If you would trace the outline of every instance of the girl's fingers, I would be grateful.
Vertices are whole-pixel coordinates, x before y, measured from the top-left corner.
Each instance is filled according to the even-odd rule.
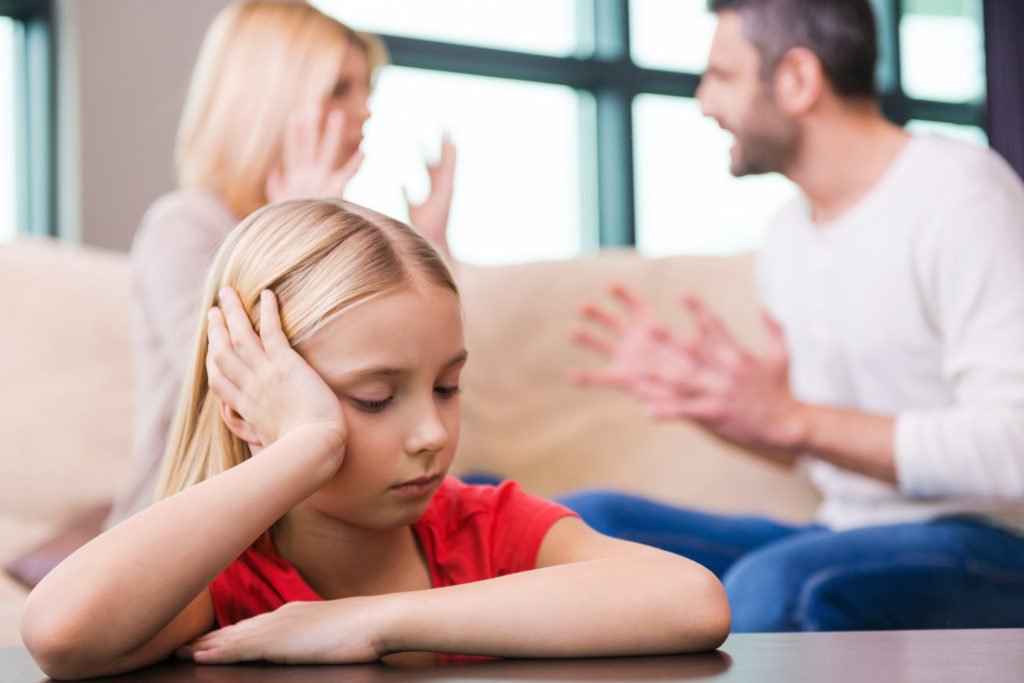
[[[238,296],[233,289],[226,287],[219,292],[220,307],[225,321],[231,344],[244,362],[251,367],[261,361],[265,355],[260,341],[255,332]]]
[[[215,307],[208,312],[208,349],[205,363],[210,388],[217,397],[237,411],[243,393],[238,388],[247,369],[235,353],[220,309]],[[231,366],[232,370],[226,374],[223,368]]]
[[[286,350],[292,348],[283,331],[276,295],[270,289],[266,289],[261,292],[260,305],[260,340],[265,350],[269,352]]]

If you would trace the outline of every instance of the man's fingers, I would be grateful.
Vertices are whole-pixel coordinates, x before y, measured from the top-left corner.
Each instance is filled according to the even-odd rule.
[[[572,384],[579,386],[608,386],[621,387],[625,385],[625,379],[620,372],[613,370],[589,370],[573,369],[567,372],[566,378]]]
[[[626,330],[626,325],[619,317],[604,309],[590,302],[586,302],[580,306],[579,311],[581,316],[585,318],[617,332],[622,333]]]
[[[770,358],[784,359],[788,359],[788,352],[786,346],[784,333],[781,326],[765,309],[761,309],[761,316],[768,333],[767,348],[767,353]]]
[[[646,303],[621,283],[616,282],[609,285],[609,291],[612,297],[619,302],[636,317],[650,326],[664,329],[664,325],[661,322],[656,312]]]
[[[645,417],[656,420],[681,418],[693,420],[700,423],[705,423],[711,419],[715,413],[714,403],[702,398],[685,398],[672,400],[643,403],[642,410]]]
[[[576,344],[596,352],[601,355],[609,358],[614,357],[616,350],[616,346],[598,337],[586,330],[578,328],[574,328],[569,331],[569,339]]]
[[[701,334],[717,338],[724,337],[729,338],[728,334],[719,320],[697,297],[688,294],[683,296],[683,301],[694,317],[697,323],[698,329]]]

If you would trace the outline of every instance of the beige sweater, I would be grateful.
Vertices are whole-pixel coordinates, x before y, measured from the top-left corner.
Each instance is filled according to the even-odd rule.
[[[132,455],[128,476],[119,492],[107,524],[112,525],[148,506],[152,501],[168,431],[187,367],[194,349],[200,318],[200,303],[206,272],[219,246],[239,220],[213,192],[194,190],[181,190],[163,196],[150,207],[135,235],[131,251],[133,351],[136,395]]]

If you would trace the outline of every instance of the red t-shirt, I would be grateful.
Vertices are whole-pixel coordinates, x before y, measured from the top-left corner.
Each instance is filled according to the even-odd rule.
[[[540,545],[549,528],[560,518],[576,514],[563,506],[524,492],[516,482],[507,481],[497,486],[467,485],[451,477],[445,479],[421,518],[412,525],[427,558],[433,586],[438,587],[467,583],[535,568]],[[222,627],[277,608],[287,602],[323,600],[303,580],[293,565],[278,555],[269,532],[265,533],[210,584],[218,624]]]

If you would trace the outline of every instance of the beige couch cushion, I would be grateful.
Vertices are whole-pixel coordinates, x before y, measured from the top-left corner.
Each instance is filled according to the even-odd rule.
[[[466,316],[470,359],[463,377],[465,421],[455,471],[490,470],[518,480],[530,491],[551,497],[583,487],[614,488],[646,495],[668,502],[730,513],[759,513],[790,521],[810,520],[819,498],[802,474],[755,458],[712,437],[692,424],[650,422],[642,417],[632,399],[613,390],[576,388],[563,381],[568,368],[598,364],[598,357],[567,342],[567,330],[578,320],[577,307],[583,300],[605,299],[609,281],[625,282],[677,327],[693,329],[679,299],[683,292],[696,294],[721,316],[727,326],[752,349],[761,342],[763,334],[753,291],[753,256],[642,258],[628,249],[562,262],[534,263],[496,268],[462,267],[458,273]]]
[[[0,246],[0,350],[0,515],[5,531],[19,529],[23,532],[5,533],[0,544],[0,558],[9,559],[17,547],[27,548],[79,512],[111,498],[127,461],[130,445],[133,390],[130,359],[128,262],[124,254],[58,244],[49,240],[28,240]]]

